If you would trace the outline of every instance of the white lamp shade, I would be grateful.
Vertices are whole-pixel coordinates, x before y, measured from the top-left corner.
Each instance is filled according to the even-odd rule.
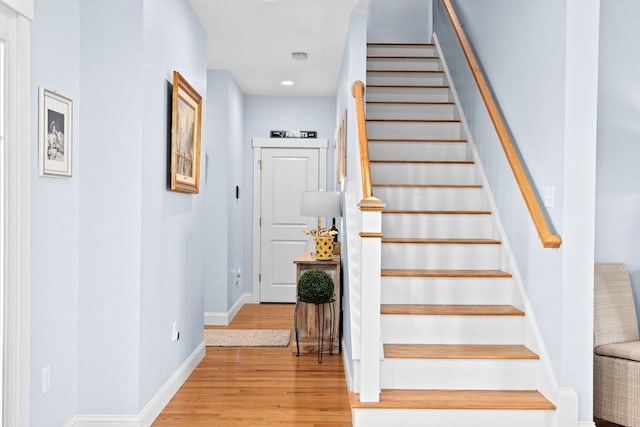
[[[316,217],[341,217],[340,192],[312,191],[304,191],[301,200],[301,210],[300,214],[303,216]]]

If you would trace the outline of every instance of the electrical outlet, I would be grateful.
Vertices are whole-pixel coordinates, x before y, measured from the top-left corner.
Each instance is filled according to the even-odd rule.
[[[240,286],[241,281],[242,273],[240,268],[236,268],[238,269],[233,270],[233,272],[235,276],[234,280],[235,282],[235,286],[238,287]]]
[[[50,366],[48,365],[42,369],[41,375],[42,389],[42,394],[44,394],[48,392],[51,388],[51,383]]]

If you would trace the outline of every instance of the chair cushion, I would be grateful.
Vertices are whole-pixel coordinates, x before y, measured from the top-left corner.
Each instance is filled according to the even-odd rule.
[[[633,342],[628,342],[612,344],[608,344],[600,346],[595,349],[596,354],[604,356],[614,357],[619,358],[640,362],[640,341],[631,341]]]

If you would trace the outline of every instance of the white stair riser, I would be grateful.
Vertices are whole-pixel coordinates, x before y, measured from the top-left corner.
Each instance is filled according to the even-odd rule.
[[[389,409],[367,409],[353,408],[352,413],[352,426],[357,427],[387,427],[391,426],[414,427],[515,427],[550,427],[554,425],[554,411],[530,410],[470,410],[466,409],[454,410]]]
[[[367,119],[425,119],[439,120],[459,119],[458,114],[454,104],[385,104],[367,103],[366,115]]]
[[[386,389],[453,389],[476,390],[529,390],[536,389],[537,383],[537,370],[538,360],[532,359],[527,360],[485,359],[408,359],[386,358],[381,362],[381,388]]]
[[[381,300],[383,304],[511,304],[511,290],[512,282],[510,278],[422,278],[382,277],[381,286]]]
[[[416,138],[443,139],[458,139],[465,138],[465,136],[460,122],[383,122],[367,121],[367,136],[372,139],[383,138],[409,139]]]
[[[469,185],[480,184],[481,182],[474,164],[414,164],[372,163],[371,168],[372,182],[375,184],[420,184],[437,185],[441,184],[450,185]]]
[[[522,344],[524,337],[524,316],[447,316],[425,315],[392,315],[382,314],[381,319],[383,342],[390,344],[498,344],[513,345]]]
[[[445,210],[449,211],[488,210],[488,202],[482,188],[453,188],[431,187],[392,187],[376,186],[374,189],[374,195],[384,201],[386,209],[403,210]],[[454,225],[458,226],[467,218],[457,218]],[[388,236],[395,236],[392,233]]]
[[[449,161],[468,161],[471,157],[469,150],[468,144],[464,142],[404,142],[400,141],[386,142],[369,141],[369,152],[371,160],[426,160]]]
[[[432,244],[382,243],[382,269],[500,269],[501,245],[491,244]]]
[[[440,85],[446,85],[447,80],[445,74],[439,71],[433,72],[417,72],[369,71],[367,74],[367,84],[372,85],[397,85],[418,86],[425,85],[429,86]]]
[[[393,101],[408,102],[412,101],[419,102],[449,102],[454,100],[448,87],[418,88],[383,87],[367,87],[366,96],[366,101]]]
[[[435,46],[412,46],[408,45],[402,46],[388,46],[374,45],[372,46],[368,46],[367,51],[367,56],[408,56],[431,57],[439,56]]]
[[[495,238],[497,234],[494,228],[493,220],[491,215],[459,214],[386,214],[382,215],[382,230],[384,235],[390,237],[440,238]],[[390,205],[388,199],[382,198],[388,209]],[[379,193],[375,191],[377,198]]]
[[[441,62],[438,58],[370,58],[367,59],[367,71],[376,70],[443,70]]]

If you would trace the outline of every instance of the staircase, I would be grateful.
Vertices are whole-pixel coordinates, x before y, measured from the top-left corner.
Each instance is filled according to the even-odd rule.
[[[352,396],[354,425],[371,427],[397,425],[408,426],[540,427],[553,425],[555,406],[537,390],[540,373],[539,356],[525,345],[525,317],[504,251],[485,189],[435,46],[424,44],[369,44],[368,51],[366,110],[373,193],[387,205],[382,214],[381,324],[384,354],[381,364],[381,395],[378,403],[361,403],[356,395]]]

